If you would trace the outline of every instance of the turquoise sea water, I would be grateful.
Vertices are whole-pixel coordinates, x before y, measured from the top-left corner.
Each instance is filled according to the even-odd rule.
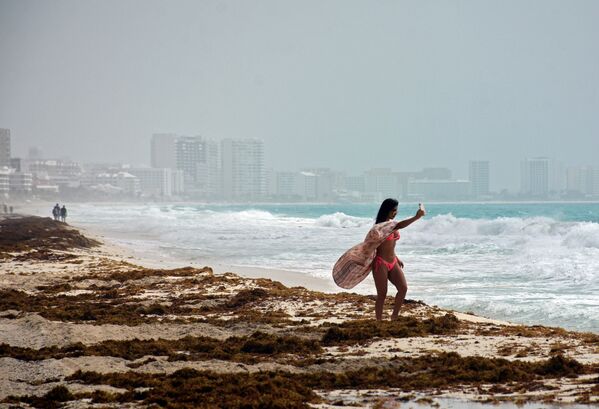
[[[512,217],[526,218],[535,217],[548,217],[560,221],[574,221],[599,223],[599,203],[591,203],[587,202],[575,203],[451,203],[447,204],[439,203],[425,204],[428,217],[447,214],[451,214],[458,218],[489,219]],[[198,205],[192,206],[200,210],[227,211],[232,212],[253,209],[266,211],[275,214],[297,217],[316,218],[325,215],[339,212],[352,216],[366,218],[374,218],[379,208],[379,203],[372,204],[284,204],[234,205],[229,204],[215,205]],[[417,207],[415,203],[404,204],[400,203],[397,218],[408,217],[416,211]],[[181,209],[188,208],[188,206],[173,206]],[[170,209],[170,205],[163,208]]]
[[[524,323],[560,326],[578,330],[599,332],[599,203],[450,203],[446,204],[426,204],[427,216],[403,230],[396,251],[404,263],[409,289],[407,298],[420,299],[428,303],[495,318]],[[122,243],[150,253],[179,260],[206,263],[225,262],[229,264],[296,271],[306,275],[306,281],[312,276],[330,280],[331,267],[343,252],[362,240],[373,223],[379,204],[259,204],[253,205],[151,204],[71,205],[69,221],[101,231],[108,237],[129,237]],[[416,212],[417,204],[400,204],[397,219],[409,217]],[[375,293],[370,276],[353,290],[362,293]]]

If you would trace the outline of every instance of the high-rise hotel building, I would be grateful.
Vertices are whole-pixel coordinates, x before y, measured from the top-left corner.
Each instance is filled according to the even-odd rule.
[[[176,147],[177,135],[173,134],[153,134],[151,142],[151,168],[162,168],[177,169]]]
[[[521,192],[524,194],[539,197],[543,197],[548,195],[549,191],[550,159],[545,157],[526,159],[521,163]]]
[[[8,129],[0,128],[0,168],[5,167],[10,167],[11,163],[11,145],[10,130]]]
[[[253,200],[262,199],[266,196],[266,177],[264,159],[264,144],[262,140],[254,139],[223,139],[221,145],[222,191],[224,198],[231,199]]]
[[[172,134],[153,134],[151,148],[151,164],[153,168],[164,168],[182,171],[184,180],[185,189],[186,193],[202,196],[213,196],[219,193],[219,167],[218,144],[213,140],[198,136],[189,137]]]
[[[218,193],[219,182],[218,161],[218,145],[216,141],[198,136],[193,137],[179,136],[176,143],[176,157],[178,169],[183,170],[186,183],[186,191],[189,193],[196,193],[200,195],[212,196]]]
[[[473,160],[469,162],[469,179],[471,183],[471,192],[473,198],[479,198],[484,197],[489,195],[490,189],[490,178],[489,161],[483,161]]]

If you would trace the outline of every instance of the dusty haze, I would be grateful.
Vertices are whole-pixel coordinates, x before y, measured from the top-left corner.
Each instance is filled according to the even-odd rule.
[[[170,132],[211,137],[216,139],[253,137],[265,140],[266,164],[278,170],[294,170],[304,166],[325,166],[356,173],[372,167],[389,167],[399,170],[417,170],[426,166],[445,166],[454,170],[454,176],[467,177],[468,159],[491,160],[492,189],[518,188],[520,160],[528,156],[551,156],[573,165],[599,165],[599,49],[599,1],[412,1],[180,1],[1,1],[0,6],[0,127],[11,128],[14,156],[25,156],[29,146],[39,145],[47,156],[68,157],[78,161],[119,161],[149,165],[149,139],[153,132]]]

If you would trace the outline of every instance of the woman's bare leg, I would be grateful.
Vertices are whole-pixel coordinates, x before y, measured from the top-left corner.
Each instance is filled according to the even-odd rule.
[[[395,286],[397,290],[393,312],[391,318],[393,320],[397,319],[400,309],[403,303],[408,289],[406,280],[402,269],[399,265],[398,262],[388,274],[389,279]]]
[[[382,314],[385,301],[387,293],[387,288],[388,272],[387,268],[383,265],[379,265],[377,269],[373,269],[373,275],[377,292],[377,297],[375,305],[375,316],[378,321],[382,320]]]

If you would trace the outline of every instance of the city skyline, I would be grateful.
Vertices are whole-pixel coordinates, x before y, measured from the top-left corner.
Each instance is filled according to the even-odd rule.
[[[491,180],[490,191],[497,192],[505,190],[515,193],[521,190],[522,184],[520,167],[522,162],[530,158],[547,158],[559,162],[564,168],[571,167],[583,167],[588,166],[599,167],[599,159],[585,163],[573,161],[566,163],[559,157],[543,155],[538,153],[523,157],[515,157],[510,165],[520,170],[513,178],[501,185],[498,180],[506,180],[497,174],[500,167],[497,163],[484,158],[467,158],[464,162],[456,163],[452,166],[445,166],[441,164],[431,163],[415,168],[391,167],[394,171],[405,172],[412,172],[425,168],[444,167],[451,170],[456,178],[468,180],[470,176],[469,161],[486,161],[490,163],[490,172],[494,174],[495,178]],[[334,169],[330,164],[322,163],[317,165],[311,164],[297,164],[295,168],[275,168],[272,164],[272,160],[267,153],[270,149],[265,144],[265,164],[267,168],[283,171],[298,171],[311,168],[329,168]],[[12,144],[14,150],[16,145],[22,154],[16,155],[13,151],[13,157],[28,157],[31,151],[43,153],[49,151],[48,146],[29,146],[25,147],[21,141],[15,143],[14,136]],[[134,167],[147,167],[152,166],[152,150],[150,144],[141,150],[147,152],[146,159],[139,161],[116,161]],[[147,137],[150,141],[153,135],[177,135],[190,138],[202,138],[219,142],[223,139],[233,139],[231,138],[207,138],[196,132],[190,132],[179,135],[173,132],[166,132],[162,133],[155,133]],[[97,163],[108,163],[112,160],[100,158],[90,161],[81,160],[69,152],[62,153],[64,154],[48,158],[55,159],[66,159],[80,162]],[[352,175],[357,175],[377,167],[364,165],[363,170],[347,171],[343,169],[335,169]],[[255,138],[239,138],[243,139],[257,139]]]
[[[463,178],[444,167],[427,167],[413,172],[381,167],[368,169],[356,176],[330,167],[306,167],[293,171],[265,167],[265,143],[259,139],[225,139],[218,141],[198,136],[193,137],[171,133],[153,134],[150,142],[150,166],[135,166],[123,163],[90,163],[45,158],[39,146],[30,148],[27,158],[16,158],[11,153],[11,131],[0,127],[0,150],[8,166],[0,167],[0,193],[6,196],[13,192],[22,197],[67,193],[74,198],[94,196],[99,193],[133,199],[233,201],[304,201],[324,202],[347,201],[378,201],[385,197],[395,197],[406,201],[521,200],[586,200],[599,198],[599,167],[587,166],[566,166],[559,160],[545,157],[523,158],[520,163],[520,188],[516,191],[493,191],[490,187],[494,177],[490,161],[472,160],[468,162],[468,178]]]
[[[519,171],[515,178],[510,182],[511,188],[504,186],[499,186],[495,179],[497,177],[496,164],[491,161],[479,158],[468,158],[464,163],[460,163],[455,167],[448,167],[436,164],[410,169],[395,167],[381,167],[391,169],[396,172],[415,172],[427,168],[446,168],[451,170],[452,174],[456,179],[469,180],[471,176],[469,167],[471,162],[489,162],[489,170],[493,175],[488,191],[500,192],[505,189],[515,194],[522,190],[522,174],[521,170],[522,162],[534,158],[546,158],[560,164],[564,171],[569,168],[599,167],[599,159],[590,163],[575,162],[566,164],[560,157],[550,157],[538,154],[526,157],[514,158],[514,166],[518,167]],[[223,139],[215,138],[208,138],[201,136],[197,133],[191,133],[177,134],[173,132],[155,133],[147,137],[146,145],[140,150],[147,150],[147,158],[143,161],[138,162],[102,160],[86,161],[68,154],[54,157],[46,157],[46,159],[70,160],[80,163],[118,163],[132,167],[162,167],[153,165],[152,150],[152,139],[155,135],[159,135],[186,138],[190,139],[199,138],[220,144]],[[371,169],[382,168],[379,166],[366,167],[361,171],[349,172],[342,169],[337,169],[325,163],[317,166],[307,164],[296,167],[278,168],[269,165],[269,157],[265,153],[265,167],[276,171],[291,172],[299,172],[306,169],[317,168],[327,168],[345,173],[349,176],[361,175]],[[48,149],[44,146],[30,146],[19,154],[14,153],[14,146],[23,144],[15,144],[14,132],[12,135],[13,157],[28,158],[33,151],[37,155],[44,154]],[[268,145],[264,145],[264,151],[268,152]],[[256,139],[254,138],[236,138],[240,139]]]

